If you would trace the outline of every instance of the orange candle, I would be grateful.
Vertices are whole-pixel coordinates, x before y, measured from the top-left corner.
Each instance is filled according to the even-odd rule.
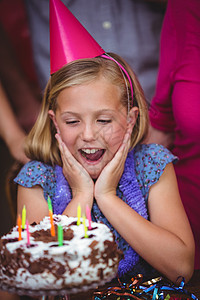
[[[18,238],[19,241],[22,240],[22,235],[21,237],[22,229],[22,224],[21,217],[19,214],[17,222],[18,226],[19,237]]]
[[[49,210],[49,214],[51,226],[51,236],[55,236],[55,229],[53,221],[53,214],[51,210]]]

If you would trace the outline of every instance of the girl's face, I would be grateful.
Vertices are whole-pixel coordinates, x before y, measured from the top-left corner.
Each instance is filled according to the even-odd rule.
[[[57,108],[56,113],[49,111],[49,114],[53,121],[63,141],[71,153],[76,159],[87,171],[92,178],[96,179],[104,168],[112,159],[122,143],[127,127],[127,113],[126,108],[120,103],[120,89],[103,78],[93,82],[64,89],[59,95],[57,99]]]

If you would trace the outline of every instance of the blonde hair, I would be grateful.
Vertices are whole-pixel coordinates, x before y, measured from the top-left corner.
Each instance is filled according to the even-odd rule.
[[[72,62],[63,67],[51,76],[46,87],[43,99],[41,110],[37,120],[34,126],[28,136],[26,141],[25,152],[28,157],[33,160],[38,160],[53,165],[57,164],[62,165],[59,149],[55,137],[56,130],[53,123],[48,114],[50,109],[55,112],[57,107],[57,97],[62,90],[73,86],[87,83],[95,80],[102,76],[112,84],[120,87],[121,93],[121,99],[122,103],[127,109],[136,106],[139,108],[139,114],[131,136],[131,148],[143,141],[146,136],[148,128],[148,113],[147,106],[142,88],[136,76],[127,63],[117,55],[112,53],[110,55],[122,65],[128,72],[131,78],[134,91],[134,99],[132,99],[130,85],[126,77],[122,75],[122,71],[115,61],[100,57],[88,59],[83,59]],[[127,104],[127,86],[128,88],[129,98],[131,103]]]

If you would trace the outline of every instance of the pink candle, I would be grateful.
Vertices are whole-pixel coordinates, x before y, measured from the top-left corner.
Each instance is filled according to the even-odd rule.
[[[22,240],[22,228],[21,224],[22,224],[21,220],[21,216],[19,215],[17,220],[18,226],[19,237],[18,238],[19,241]]]
[[[28,220],[26,220],[26,225],[27,239],[27,246],[30,246],[30,236],[29,227]]]
[[[90,231],[92,229],[91,224],[91,214],[90,209],[88,205],[86,205],[86,216],[88,220],[89,223],[88,228]]]

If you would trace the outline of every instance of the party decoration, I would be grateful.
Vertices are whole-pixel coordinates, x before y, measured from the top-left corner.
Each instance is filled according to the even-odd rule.
[[[119,286],[111,286],[104,290],[96,290],[94,293],[93,300],[101,300],[105,299],[120,300],[131,300],[133,299],[138,300],[142,299],[147,300],[182,300],[191,299],[198,300],[198,298],[193,294],[184,289],[184,277],[179,286],[175,285],[161,277],[154,278],[146,282],[142,282],[143,278],[142,274],[138,274],[138,275],[132,278],[130,282],[126,283],[121,282],[118,277]]]
[[[106,53],[102,48],[82,25],[68,9],[60,0],[50,0],[50,69],[51,69],[50,73],[53,74],[65,65],[76,60],[87,58],[93,58],[99,56],[115,61],[119,67],[126,76],[129,82],[131,91],[132,100],[133,102],[133,84],[128,72],[126,70],[119,62]],[[128,96],[129,99],[129,93]]]
[[[50,54],[51,74],[52,74],[68,63],[79,59],[86,58],[92,58],[100,55],[106,52],[99,46],[99,45],[82,25],[74,16],[63,3],[59,0],[50,0]]]

